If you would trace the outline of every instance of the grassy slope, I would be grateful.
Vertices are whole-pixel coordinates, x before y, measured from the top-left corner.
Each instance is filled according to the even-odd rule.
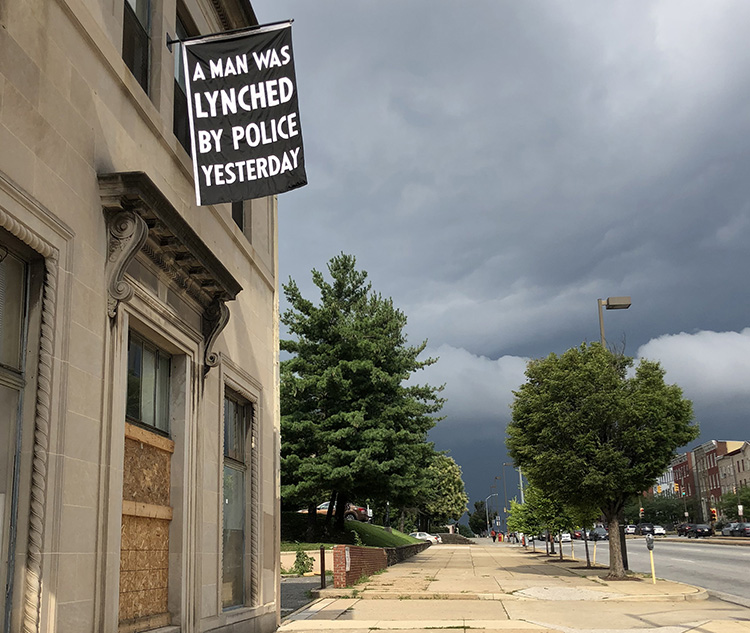
[[[281,551],[293,551],[300,547],[310,550],[317,550],[322,545],[330,547],[335,544],[354,544],[356,540],[355,533],[359,535],[363,545],[377,547],[392,547],[421,542],[394,529],[390,533],[380,526],[354,521],[346,521],[343,533],[333,530],[327,531],[321,516],[317,522],[316,531],[316,542],[305,542],[306,536],[307,516],[303,514],[284,512],[282,516],[282,536]]]

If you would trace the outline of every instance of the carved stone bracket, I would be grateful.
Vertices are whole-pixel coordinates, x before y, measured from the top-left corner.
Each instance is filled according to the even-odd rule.
[[[207,308],[203,315],[202,324],[205,354],[204,357],[204,374],[208,372],[210,368],[217,366],[219,362],[219,354],[213,351],[213,346],[218,336],[228,323],[230,315],[229,310],[223,301],[216,300]]]
[[[202,333],[204,340],[204,374],[219,363],[219,355],[213,349],[219,335],[229,320],[229,310],[226,303],[234,299],[243,288],[190,225],[146,175],[140,171],[99,175],[100,194],[109,232],[109,251],[107,277],[108,291],[108,315],[114,318],[119,302],[132,298],[133,289],[124,277],[128,267],[139,252],[150,261],[170,287],[198,305],[202,313]]]
[[[132,210],[124,210],[114,213],[110,213],[108,219],[109,247],[107,269],[108,306],[107,311],[110,318],[115,318],[117,306],[120,301],[127,301],[132,297],[134,290],[124,278],[125,272],[128,266],[145,244],[148,234],[148,227],[144,219]]]

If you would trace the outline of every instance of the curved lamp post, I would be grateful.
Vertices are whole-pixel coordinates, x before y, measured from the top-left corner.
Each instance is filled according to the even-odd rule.
[[[487,496],[485,500],[486,519],[487,531],[489,535],[490,528],[488,512],[488,507],[487,503],[490,497],[497,496],[499,495],[497,493],[493,493],[488,496]]]
[[[606,347],[602,307],[606,308],[607,310],[620,309],[628,309],[631,305],[631,296],[622,296],[620,297],[609,297],[606,299],[598,299],[598,311],[600,330],[600,340],[602,347]]]

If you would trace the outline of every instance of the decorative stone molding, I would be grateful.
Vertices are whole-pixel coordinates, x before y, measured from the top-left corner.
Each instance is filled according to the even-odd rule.
[[[109,230],[109,252],[107,278],[109,295],[108,314],[114,318],[119,302],[131,299],[132,291],[124,276],[128,266],[140,251],[170,280],[174,289],[182,292],[199,305],[202,310],[202,332],[204,339],[204,374],[219,363],[219,356],[212,348],[229,319],[229,310],[225,303],[234,299],[243,288],[144,172],[122,172],[99,175],[100,195]]]
[[[23,629],[25,633],[39,633],[40,624],[42,548],[46,502],[47,468],[49,445],[50,407],[52,384],[53,347],[54,343],[53,333],[56,310],[57,266],[57,257],[46,257],[45,262],[45,274],[43,294],[39,358],[38,371],[30,505],[29,529],[24,595]]]
[[[144,245],[148,236],[148,227],[142,217],[130,209],[110,214],[108,218],[109,243],[107,264],[108,316],[114,319],[119,301],[128,301],[132,298],[134,290],[124,278],[126,269]]]
[[[0,209],[0,225],[5,229],[44,257],[45,274],[43,292],[35,415],[35,421],[30,498],[30,510],[26,570],[24,584],[24,609],[22,623],[24,633],[39,633],[42,579],[42,554],[46,501],[47,471],[49,440],[52,369],[54,354],[54,324],[56,309],[56,297],[58,262],[58,251],[26,227]]]
[[[202,322],[206,350],[204,372],[205,373],[211,368],[217,366],[219,362],[219,357],[218,353],[212,351],[214,342],[229,320],[229,311],[225,303],[220,301],[216,300],[206,309]]]

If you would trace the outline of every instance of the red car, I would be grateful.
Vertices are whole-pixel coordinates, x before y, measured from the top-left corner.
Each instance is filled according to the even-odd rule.
[[[348,503],[347,505],[347,509],[344,516],[345,520],[358,520],[363,522],[367,522],[371,519],[370,514],[367,508]],[[327,515],[330,502],[326,501],[318,505],[315,512],[320,515]],[[297,511],[300,513],[307,513],[307,509]]]

